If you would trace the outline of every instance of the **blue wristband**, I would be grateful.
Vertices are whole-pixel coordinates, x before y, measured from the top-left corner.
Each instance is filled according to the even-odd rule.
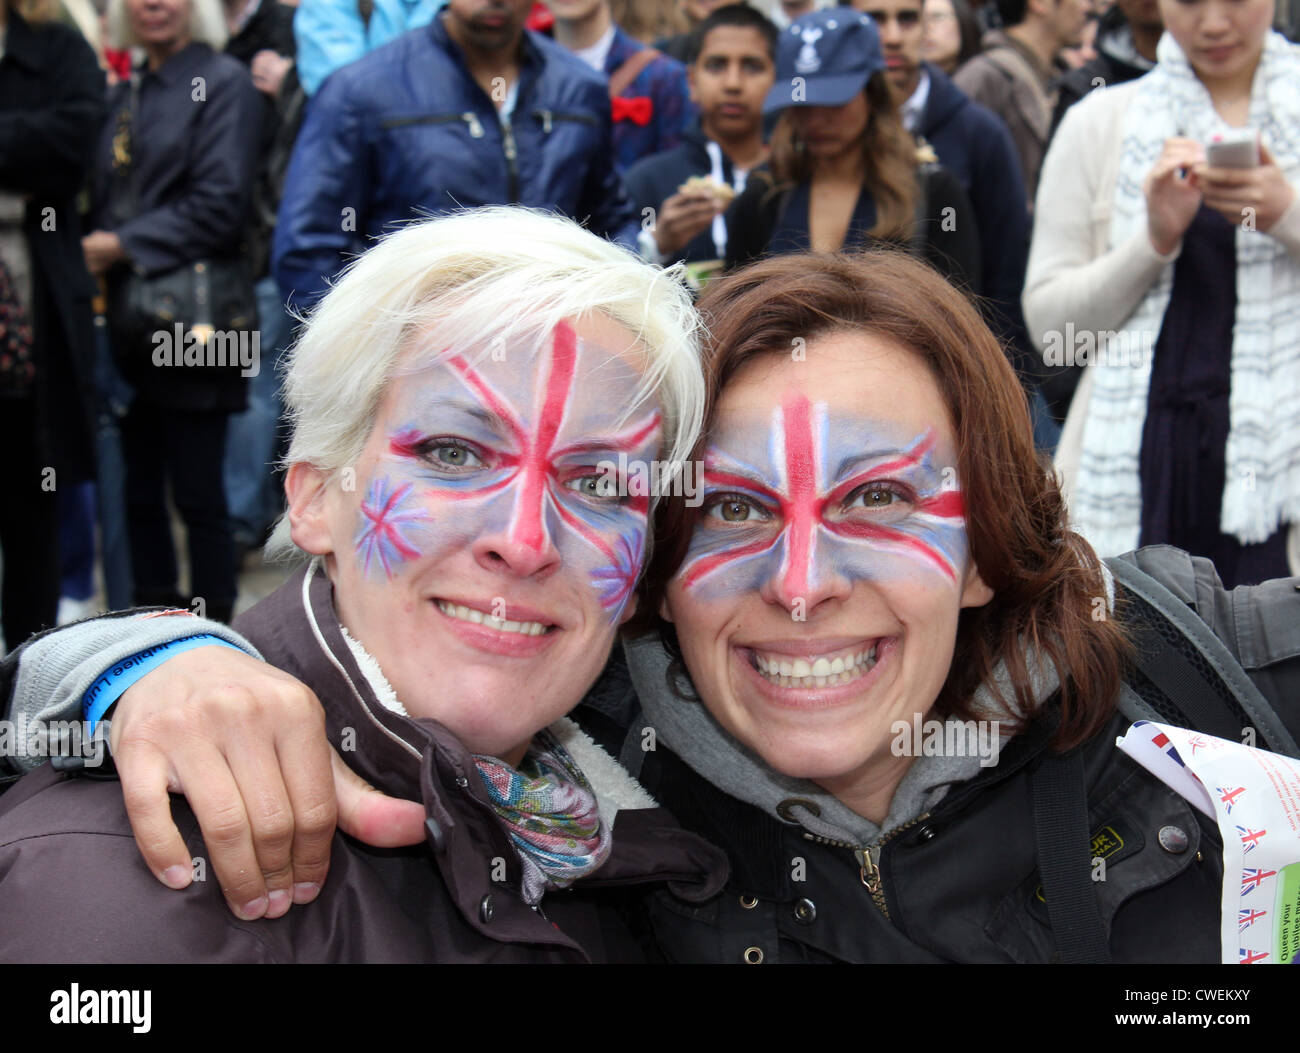
[[[92,734],[99,720],[127,689],[148,673],[176,655],[198,647],[217,644],[245,653],[242,649],[214,635],[202,634],[161,644],[124,659],[102,674],[83,695],[81,706],[84,720],[88,722],[88,731]]]

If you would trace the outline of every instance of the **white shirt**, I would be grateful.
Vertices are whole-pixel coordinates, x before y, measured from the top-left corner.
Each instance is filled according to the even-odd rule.
[[[573,54],[598,72],[603,73],[606,60],[615,35],[615,28],[612,24],[605,34],[595,43],[589,47],[573,50]]]
[[[901,106],[900,115],[905,128],[910,132],[915,132],[923,114],[928,97],[930,86],[930,78],[925,68],[921,67],[918,85],[912,94]]]

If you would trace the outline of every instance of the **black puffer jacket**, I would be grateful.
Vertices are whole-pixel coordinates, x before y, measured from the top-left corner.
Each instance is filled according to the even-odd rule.
[[[427,813],[427,843],[404,849],[374,849],[336,832],[331,852],[331,872],[317,901],[273,921],[240,922],[230,914],[212,873],[182,892],[168,891],[147,871],[133,839],[117,781],[60,774],[47,763],[0,797],[0,960],[12,962],[571,962],[640,960],[641,948],[624,922],[624,902],[660,882],[672,882],[683,902],[716,895],[725,880],[725,864],[719,851],[681,829],[662,808],[624,809],[614,818],[612,855],[594,875],[565,890],[548,894],[536,912],[520,896],[521,864],[465,748],[440,724],[399,715],[380,704],[341,634],[327,577],[307,569],[235,623],[272,663],[311,685],[325,708],[329,737],[356,772],[388,794],[423,802]],[[196,859],[207,855],[194,816],[179,797],[172,805],[181,832]],[[584,768],[602,802],[613,796],[592,766]],[[583,766],[577,742],[569,750]]]
[[[639,780],[688,827],[727,850],[733,873],[723,894],[703,904],[658,891],[643,904],[660,954],[669,961],[761,962],[1050,962],[1058,953],[1039,877],[1031,782],[1054,728],[1054,706],[1045,706],[1040,719],[1004,746],[997,765],[954,787],[927,813],[868,847],[879,878],[865,870],[853,844],[829,842],[790,822],[726,794],[661,743],[642,753],[643,723],[625,666],[607,671],[607,680],[576,715],[594,736],[616,749],[619,725],[632,727],[622,759],[641,762]],[[1105,859],[1104,879],[1094,885],[1113,960],[1117,962],[1218,962],[1222,850],[1216,825],[1113,746],[1131,721],[1119,715],[1082,748],[1093,856]],[[1300,731],[1300,578],[1226,592],[1209,562],[1165,546],[1127,556],[1195,610],[1232,652],[1296,738]]]

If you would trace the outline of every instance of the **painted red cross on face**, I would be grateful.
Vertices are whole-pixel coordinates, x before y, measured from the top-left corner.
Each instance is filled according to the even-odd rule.
[[[751,591],[771,585],[784,603],[812,595],[831,574],[854,578],[886,573],[899,557],[928,566],[955,583],[966,547],[961,495],[934,463],[935,432],[929,429],[901,449],[871,433],[861,420],[830,418],[823,405],[812,405],[802,394],[793,394],[775,411],[769,428],[757,425],[724,429],[706,454],[704,518],[696,529],[682,574],[684,585]],[[871,489],[890,494],[889,505],[878,510],[857,507],[857,501]],[[746,517],[738,522],[724,523],[717,512],[727,504]],[[894,451],[864,456],[864,450]]]
[[[640,567],[648,510],[647,494],[605,497],[582,490],[599,464],[620,454],[653,456],[658,441],[660,414],[652,409],[635,423],[616,430],[608,426],[620,417],[598,393],[579,390],[581,348],[572,326],[561,322],[553,331],[549,356],[539,355],[545,364],[514,383],[515,374],[498,369],[494,377],[459,353],[448,353],[443,360],[492,425],[475,443],[484,460],[481,470],[439,480],[429,491],[440,499],[474,503],[476,512],[462,511],[482,518],[481,536],[502,531],[514,550],[543,557],[575,558],[575,550],[566,550],[565,538],[573,538],[602,559],[589,575],[605,609],[621,610],[630,596]],[[412,428],[392,437],[391,452],[417,458],[429,438],[422,428]]]

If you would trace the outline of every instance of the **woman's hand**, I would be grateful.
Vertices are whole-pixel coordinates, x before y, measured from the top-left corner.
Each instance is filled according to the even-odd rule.
[[[293,904],[314,900],[328,872],[330,843],[336,825],[366,843],[387,847],[418,843],[424,838],[424,806],[381,795],[345,766],[326,740],[323,711],[313,692],[287,673],[231,648],[212,646],[181,653],[140,679],[120,697],[111,720],[110,741],[135,839],[151,871],[170,888],[186,888],[194,877],[191,856],[172,819],[168,792],[184,793],[199,822],[213,869],[234,914],[245,919],[282,916]]]
[[[1194,170],[1206,204],[1222,214],[1234,226],[1250,221],[1250,228],[1267,233],[1295,200],[1295,190],[1288,182],[1267,148],[1260,143],[1261,164],[1251,168],[1212,168],[1203,163]]]
[[[283,56],[271,49],[267,48],[261,50],[254,55],[250,64],[250,72],[254,86],[260,91],[274,99],[278,95],[285,76],[294,63],[293,59]]]
[[[93,276],[99,276],[107,272],[114,264],[127,258],[126,254],[116,233],[108,231],[96,230],[82,238],[82,245],[87,268]]]
[[[1202,144],[1192,139],[1171,138],[1165,142],[1163,151],[1144,181],[1144,192],[1147,202],[1149,236],[1152,245],[1159,255],[1168,255],[1176,249],[1202,202],[1202,194],[1194,171],[1195,167],[1204,163],[1205,153]]]

